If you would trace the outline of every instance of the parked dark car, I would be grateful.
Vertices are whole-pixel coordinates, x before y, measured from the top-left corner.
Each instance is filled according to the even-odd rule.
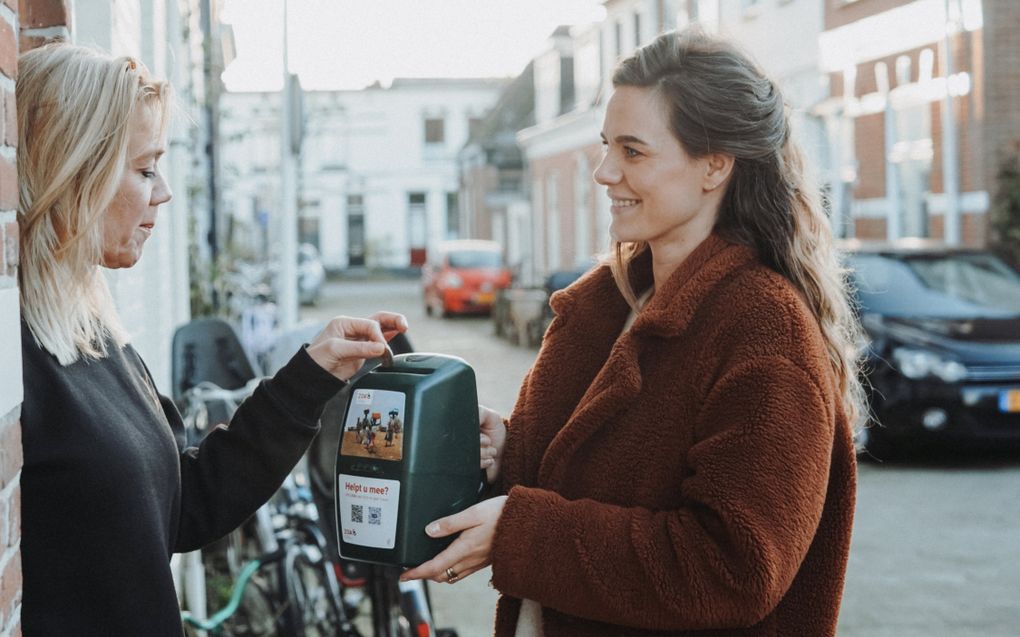
[[[548,302],[548,298],[554,293],[569,286],[591,269],[591,265],[586,267],[581,267],[571,270],[562,270],[553,272],[547,276],[544,282],[544,286],[547,296],[547,301],[543,308],[540,323],[540,335],[543,335],[554,317],[554,313]]]
[[[871,405],[875,422],[861,436],[860,444],[875,458],[883,459],[922,441],[948,447],[976,443],[995,446],[1020,443],[1020,273],[990,251],[916,244],[904,246],[855,247],[846,254],[857,292],[862,322],[869,337],[867,376],[871,385]]]

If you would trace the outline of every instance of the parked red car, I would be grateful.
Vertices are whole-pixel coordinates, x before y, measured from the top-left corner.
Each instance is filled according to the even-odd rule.
[[[449,316],[455,314],[479,313],[484,314],[491,312],[498,289],[509,287],[511,280],[511,272],[505,265],[501,247],[497,242],[480,240],[456,240],[442,243],[431,260],[422,269],[422,278],[424,305],[427,315]]]

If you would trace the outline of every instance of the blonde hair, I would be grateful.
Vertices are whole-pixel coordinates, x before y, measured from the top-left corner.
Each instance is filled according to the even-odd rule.
[[[66,366],[83,357],[105,358],[108,338],[120,346],[128,341],[100,268],[103,248],[102,219],[116,194],[126,165],[129,137],[129,122],[137,107],[153,108],[162,127],[167,123],[170,100],[168,83],[153,80],[142,62],[129,57],[116,57],[68,43],[53,43],[20,55],[16,92],[18,123],[18,147],[20,259],[19,279],[22,314],[37,342]]]
[[[613,86],[633,86],[654,89],[667,106],[673,133],[688,154],[696,158],[718,151],[736,158],[731,178],[722,201],[714,231],[729,241],[753,248],[762,262],[791,281],[804,298],[821,329],[847,417],[856,429],[867,419],[866,395],[860,380],[862,330],[849,300],[847,274],[839,262],[816,182],[807,177],[802,152],[791,138],[787,109],[777,86],[745,55],[731,44],[694,29],[664,34],[620,63],[613,75]],[[628,266],[631,260],[646,249],[646,244],[615,243],[609,260],[617,285],[633,308],[636,296],[629,283]]]

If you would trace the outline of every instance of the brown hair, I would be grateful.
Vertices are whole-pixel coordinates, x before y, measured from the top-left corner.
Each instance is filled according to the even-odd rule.
[[[806,168],[799,146],[791,140],[788,111],[778,87],[744,54],[732,44],[694,29],[664,34],[620,63],[613,75],[613,85],[648,88],[656,91],[668,108],[672,132],[687,153],[696,159],[717,151],[735,157],[732,174],[722,200],[714,231],[729,241],[753,248],[763,263],[788,279],[802,294],[821,329],[850,423],[861,424],[867,412],[865,394],[859,377],[861,330],[849,299],[847,277],[834,248],[830,226],[820,202],[818,185],[806,176]],[[630,303],[636,296],[629,283],[628,262],[647,247],[642,243],[616,244],[610,262],[618,286]]]

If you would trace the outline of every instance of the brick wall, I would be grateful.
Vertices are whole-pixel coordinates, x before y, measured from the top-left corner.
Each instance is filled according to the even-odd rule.
[[[1020,4],[1014,0],[982,0],[983,28],[956,33],[951,39],[953,74],[967,73],[971,81],[969,93],[951,99],[957,136],[957,167],[960,193],[994,196],[996,168],[1003,158],[1020,147],[1020,111],[1014,107],[1020,98],[1020,38],[1015,27],[1020,19]],[[885,145],[883,113],[870,113],[854,119],[854,141],[859,170],[853,193],[857,200],[875,200],[886,196],[886,162],[890,149]],[[934,77],[944,76],[945,51],[943,41],[939,39],[923,45],[857,63],[853,91],[858,98],[877,91],[876,64],[885,63],[889,87],[897,88],[896,62],[901,55],[910,59],[910,82],[918,82],[922,50],[928,49],[934,53]],[[825,27],[832,29],[900,7],[908,3],[903,0],[860,0],[850,3],[840,0],[826,0]],[[932,145],[932,160],[926,191],[935,195],[943,194],[943,99],[929,103]],[[961,227],[963,242],[969,245],[982,244],[986,241],[987,221],[962,210]],[[832,96],[843,96],[843,73],[831,72],[828,77]],[[929,218],[929,237],[942,237],[941,212],[933,211]],[[857,224],[858,236],[871,235],[878,227],[869,220]]]
[[[597,185],[591,177],[602,158],[603,151],[600,143],[591,143],[584,146],[570,149],[559,153],[532,160],[529,164],[529,171],[532,181],[540,181],[543,185],[543,201],[533,201],[535,213],[534,222],[543,225],[541,245],[534,246],[540,266],[538,274],[542,276],[558,269],[570,269],[594,255],[603,253],[608,246],[606,238],[606,221],[599,217],[599,208],[605,195],[605,188]],[[550,174],[557,183],[558,233],[559,247],[550,246],[548,199],[547,192]],[[582,241],[579,236],[577,213],[579,196],[588,216],[584,229],[586,235]],[[558,255],[556,263],[550,264],[545,256],[553,249]],[[581,158],[583,179],[578,178]]]
[[[20,477],[23,461],[21,440],[20,409],[23,392],[21,378],[19,307],[17,284],[18,250],[18,227],[16,217],[18,198],[16,164],[17,127],[15,93],[18,54],[54,37],[68,37],[68,6],[64,0],[1,0],[0,5],[0,637],[20,635],[22,587],[20,548],[21,535],[20,512]]]
[[[983,0],[985,42],[981,57],[985,67],[984,90],[986,94],[984,116],[984,137],[986,141],[981,160],[988,183],[989,194],[993,196],[997,187],[995,179],[1003,160],[1020,152],[1020,88],[1020,30],[1016,29],[1020,21],[1020,4],[1014,0]]]
[[[14,93],[18,48],[17,34],[18,26],[17,8],[12,0],[6,0],[0,7],[0,123],[0,335],[0,398],[0,635],[20,634],[21,585],[20,538],[20,472],[22,464],[20,414],[22,396],[18,292],[17,288],[18,230],[15,212],[18,200],[15,149],[17,135]]]

